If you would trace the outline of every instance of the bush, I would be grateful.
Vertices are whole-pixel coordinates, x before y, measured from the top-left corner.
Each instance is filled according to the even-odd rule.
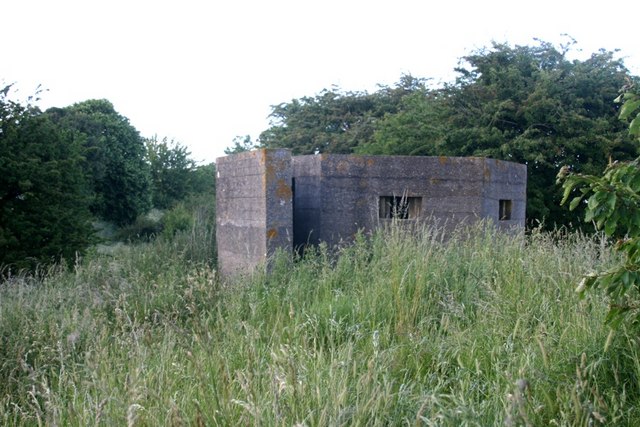
[[[153,210],[138,217],[134,223],[120,228],[116,235],[117,239],[130,242],[149,242],[159,235],[163,230],[163,214],[157,210]]]
[[[163,237],[172,238],[177,232],[186,231],[192,228],[194,223],[193,214],[187,210],[183,203],[179,203],[173,207],[173,208],[166,212],[162,219]]]

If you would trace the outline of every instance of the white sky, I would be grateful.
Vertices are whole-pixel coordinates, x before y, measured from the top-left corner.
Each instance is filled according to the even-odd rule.
[[[92,98],[106,98],[145,136],[170,137],[189,147],[195,160],[210,162],[222,155],[235,136],[249,134],[255,139],[268,125],[270,106],[304,96],[312,96],[334,84],[351,91],[375,91],[378,84],[394,85],[404,72],[438,81],[451,80],[459,58],[494,41],[533,45],[535,37],[551,42],[567,41],[560,35],[566,33],[575,38],[585,57],[601,48],[620,49],[628,68],[636,75],[640,74],[639,1],[618,0],[614,2],[542,0],[524,2],[517,0],[434,1],[404,0],[229,0],[225,1],[165,0],[4,0],[0,5],[0,30],[4,37],[0,51],[0,83],[17,83],[19,99],[27,98],[39,83],[49,90],[39,104],[43,110],[51,106],[62,107]]]

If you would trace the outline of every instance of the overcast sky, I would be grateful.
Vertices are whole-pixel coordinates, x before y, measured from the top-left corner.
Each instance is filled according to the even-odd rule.
[[[167,1],[125,0],[4,0],[0,6],[2,42],[0,65],[0,82],[18,84],[18,98],[26,98],[39,83],[48,90],[39,104],[43,110],[51,106],[61,107],[92,98],[106,98],[145,136],[170,137],[189,147],[195,160],[213,162],[237,135],[251,134],[254,139],[267,128],[270,106],[304,96],[312,96],[334,84],[351,91],[375,91],[378,84],[392,85],[405,73],[441,81],[451,80],[459,58],[494,41],[533,45],[535,37],[554,43],[566,42],[565,32],[576,40],[584,58],[601,48],[619,51],[631,73],[640,74],[640,49],[637,20],[640,13],[640,2],[622,0],[611,2],[547,0],[524,1],[330,0],[247,0],[209,1],[183,0]]]

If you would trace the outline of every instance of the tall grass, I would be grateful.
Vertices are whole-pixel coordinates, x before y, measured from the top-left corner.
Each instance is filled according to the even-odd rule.
[[[123,248],[111,256],[96,256],[78,263],[73,270],[56,272],[40,280],[17,276],[0,285],[0,423],[7,425],[402,425],[638,425],[640,361],[637,331],[620,331],[604,351],[608,330],[603,324],[606,305],[601,294],[578,300],[573,290],[579,275],[611,263],[610,252],[599,240],[573,234],[534,234],[528,237],[510,236],[479,228],[457,238],[445,240],[433,229],[412,235],[395,228],[358,239],[336,256],[323,246],[295,262],[282,255],[276,259],[270,276],[258,274],[232,284],[221,284],[209,264],[184,257],[184,246],[163,241]]]

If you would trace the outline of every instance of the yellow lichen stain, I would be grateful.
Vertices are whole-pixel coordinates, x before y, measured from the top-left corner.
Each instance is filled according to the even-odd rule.
[[[355,156],[352,159],[353,163],[358,166],[363,167],[365,166],[366,162],[366,161],[363,157]]]
[[[339,160],[336,166],[336,170],[341,173],[345,173],[348,171],[349,167],[348,162],[346,161],[341,160],[340,162]]]
[[[267,237],[268,239],[272,239],[278,236],[278,232],[277,229],[273,228],[272,228],[267,231]]]
[[[444,156],[439,156],[439,162],[442,166],[443,165],[447,164],[449,160],[448,157]]]
[[[285,179],[279,179],[277,182],[275,191],[275,195],[279,198],[281,199],[285,199],[286,201],[290,201],[292,197],[292,191],[290,186],[286,183]]]
[[[374,159],[370,158],[368,159],[367,159],[366,163],[368,167],[370,167],[374,166],[375,163]]]
[[[437,178],[431,178],[430,180],[430,184],[434,185],[439,184],[441,180]]]
[[[491,172],[490,168],[485,165],[484,170],[484,178],[486,179],[490,179],[491,177]]]
[[[272,163],[270,162],[265,165],[265,175],[266,181],[267,183],[272,182],[273,182],[276,177],[276,171],[277,173],[276,166]]]

